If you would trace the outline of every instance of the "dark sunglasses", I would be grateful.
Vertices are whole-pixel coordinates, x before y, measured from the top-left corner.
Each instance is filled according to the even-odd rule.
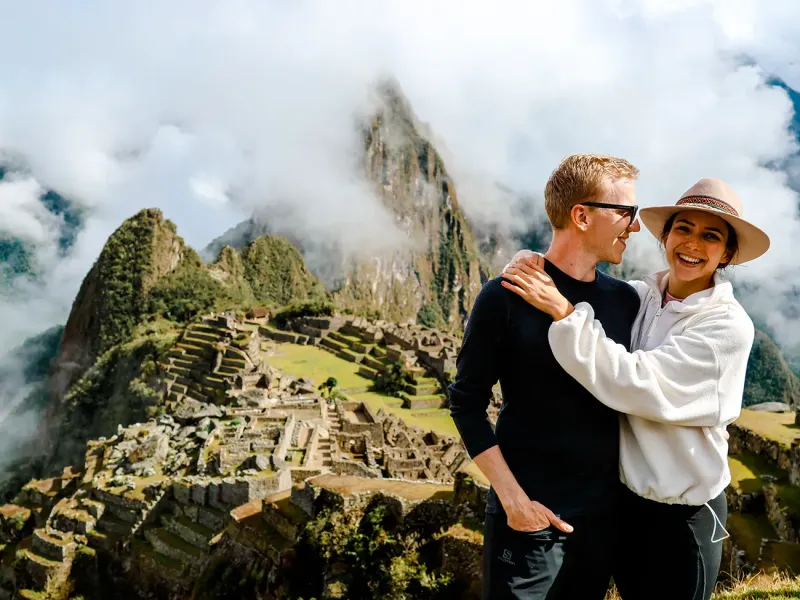
[[[587,206],[596,208],[600,208],[618,210],[622,210],[630,214],[630,219],[629,223],[632,225],[636,219],[639,209],[639,205],[625,205],[594,202],[582,202],[575,204],[578,205]]]

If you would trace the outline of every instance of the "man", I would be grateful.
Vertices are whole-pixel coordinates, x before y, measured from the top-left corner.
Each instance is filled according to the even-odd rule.
[[[548,329],[553,320],[502,286],[500,277],[486,283],[477,298],[469,318],[457,363],[457,376],[449,389],[451,414],[471,457],[491,483],[484,532],[484,599],[603,600],[609,584],[617,525],[613,509],[618,486],[618,417],[563,371],[552,355],[548,341]],[[641,230],[636,218],[635,183],[639,169],[621,158],[591,155],[572,155],[554,170],[545,188],[545,206],[554,233],[551,245],[545,256],[547,272],[570,302],[590,301],[609,336],[629,349],[631,328],[639,307],[638,295],[631,287],[596,270],[597,262],[621,263],[629,233]],[[504,400],[494,432],[486,414],[494,384],[499,380]]]

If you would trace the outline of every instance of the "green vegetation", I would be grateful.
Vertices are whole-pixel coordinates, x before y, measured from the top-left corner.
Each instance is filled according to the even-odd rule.
[[[0,239],[0,283],[10,282],[15,276],[26,274],[32,274],[33,268],[29,252],[20,240],[16,239]]]
[[[775,344],[764,332],[757,330],[746,373],[746,383],[743,402],[745,406],[770,401],[775,401],[800,405],[800,379],[790,368],[784,359],[779,349]]]
[[[305,377],[315,382],[323,382],[329,377],[336,378],[339,389],[364,388],[371,384],[371,381],[357,374],[358,365],[341,359],[330,353],[317,347],[298,345],[288,343],[275,345],[275,354],[268,359],[271,365],[288,374]]]
[[[777,575],[762,574],[743,580],[724,585],[718,585],[717,590],[712,596],[712,600],[797,600],[800,596],[800,580],[794,578]],[[605,600],[621,600],[615,590],[611,590]]]
[[[279,236],[261,236],[244,248],[242,252],[242,260],[244,276],[249,283],[257,301],[274,306],[282,306],[296,300],[321,300],[326,297],[326,293],[320,281],[309,271],[301,254],[287,239]]]
[[[315,520],[307,523],[301,539],[300,556],[305,577],[295,577],[294,586],[301,597],[320,597],[324,583],[325,565],[340,565],[337,583],[345,597],[351,598],[403,600],[410,599],[430,600],[451,597],[450,578],[428,571],[422,558],[426,544],[433,540],[420,540],[417,534],[403,530],[384,504],[373,504],[363,516],[330,509],[323,511]]]
[[[732,512],[728,516],[726,527],[738,547],[744,550],[749,563],[756,564],[760,554],[762,539],[777,539],[777,534],[769,520],[764,514],[757,515]]]
[[[422,305],[417,315],[417,323],[420,325],[435,328],[442,329],[446,328],[446,324],[441,306],[438,302],[425,302]]]
[[[769,440],[773,440],[779,443],[787,449],[789,449],[794,438],[800,435],[800,427],[794,424],[795,412],[781,413],[774,413],[755,411],[744,409],[737,420],[736,424],[751,430],[757,434]]]
[[[758,493],[767,482],[760,478],[763,474],[782,480],[787,478],[787,473],[779,469],[770,461],[762,456],[750,454],[743,454],[735,456],[729,456],[728,460],[731,473],[731,488],[745,494]]]
[[[19,276],[31,277],[35,279],[38,275],[30,247],[18,238],[0,238],[0,286]],[[82,225],[82,217],[81,212],[62,196],[52,191],[48,191],[39,197],[42,205],[53,215],[60,217],[62,221],[59,233],[58,244],[59,251],[63,253],[72,246]],[[0,166],[0,180],[4,180],[9,173],[7,168]]]
[[[82,454],[86,440],[109,435],[117,426],[145,420],[154,415],[162,400],[162,395],[155,387],[160,372],[159,361],[177,339],[178,331],[172,323],[162,320],[143,325],[134,330],[131,341],[115,346],[104,353],[70,390],[59,409],[59,413],[54,420],[58,424],[57,445],[53,458],[55,462],[62,464],[75,463]]]
[[[155,317],[163,317],[179,323],[187,323],[199,315],[219,310],[234,308],[252,302],[252,294],[247,287],[237,282],[230,286],[213,277],[193,250],[187,249],[185,258],[175,270],[161,279],[151,292],[148,312]]]
[[[281,327],[285,326],[287,322],[291,319],[302,317],[324,317],[333,315],[335,308],[333,303],[327,298],[316,298],[318,299],[304,301],[302,300],[294,300],[290,302],[283,308],[275,314],[275,322]]]
[[[413,386],[415,382],[413,376],[403,362],[395,360],[389,363],[383,371],[379,371],[374,381],[373,390],[389,395],[400,397],[401,393],[405,392],[408,386]]]
[[[459,204],[456,192],[441,156],[419,128],[411,107],[399,89],[390,84],[381,90],[385,106],[365,131],[365,151],[368,161],[368,176],[372,181],[391,186],[392,191],[383,196],[389,208],[403,223],[412,238],[425,240],[425,246],[390,256],[372,265],[363,263],[348,268],[341,287],[335,294],[341,307],[360,315],[371,313],[379,318],[395,321],[417,318],[418,322],[453,330],[459,329],[470,308],[481,283],[481,266],[478,247]]]
[[[159,269],[163,274],[169,271],[158,262],[172,260],[173,243],[183,246],[182,240],[175,234],[175,225],[163,218],[160,210],[146,209],[124,222],[109,238],[98,260],[83,283],[75,306],[91,302],[98,329],[95,352],[99,356],[117,344],[129,339],[131,331],[141,322],[148,305],[148,293],[157,280]]]
[[[324,395],[325,391],[327,391],[327,397],[330,399],[334,391],[338,384],[337,378],[332,377],[328,377],[323,383],[318,386],[318,389],[322,391]]]
[[[40,381],[47,375],[50,363],[57,353],[59,343],[64,329],[60,324],[49,328],[45,331],[26,340],[17,348],[12,351],[12,355],[19,357],[23,360],[23,377],[25,382],[31,382]],[[0,380],[4,375],[0,374]]]

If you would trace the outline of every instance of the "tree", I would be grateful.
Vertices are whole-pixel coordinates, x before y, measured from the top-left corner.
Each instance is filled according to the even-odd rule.
[[[333,377],[329,377],[327,380],[318,386],[318,389],[324,392],[327,390],[327,396],[329,400],[333,392],[336,387],[337,387],[338,383],[337,379]]]
[[[378,372],[373,387],[376,391],[389,395],[396,396],[401,393],[414,384],[414,377],[403,362],[395,360],[388,364],[385,370]]]

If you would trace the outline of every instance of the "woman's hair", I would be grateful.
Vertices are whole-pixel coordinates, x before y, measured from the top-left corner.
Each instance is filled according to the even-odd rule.
[[[724,263],[720,263],[717,268],[720,270],[727,268],[737,253],[739,248],[738,237],[736,230],[728,223],[726,222],[728,230],[728,237],[726,247],[729,257],[728,261]],[[679,213],[675,213],[669,217],[665,224],[660,237],[660,241],[663,248],[666,246],[666,241],[676,218]]]

